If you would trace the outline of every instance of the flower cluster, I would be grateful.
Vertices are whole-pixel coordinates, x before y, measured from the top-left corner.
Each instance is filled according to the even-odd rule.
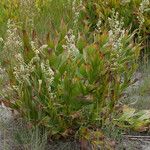
[[[72,7],[72,13],[74,14],[73,23],[76,28],[76,24],[77,25],[79,18],[80,12],[83,7],[82,2],[82,0],[80,0],[80,2],[78,6],[77,5],[77,0],[73,0]]]
[[[35,15],[35,12],[38,12],[38,8],[34,7],[36,6],[36,1],[34,0],[20,0],[20,13],[22,17],[22,20],[21,21],[26,23],[26,25],[28,25],[32,27],[34,27],[34,19],[33,19]]]
[[[79,55],[79,51],[75,44],[75,35],[73,34],[73,30],[70,29],[65,37],[66,41],[66,45],[63,45],[63,48],[68,51],[69,57],[71,54],[72,57],[76,57],[77,55],[78,53]]]
[[[108,43],[112,45],[112,49],[116,50],[120,50],[122,46],[122,41],[121,43],[123,36],[124,38],[125,32],[125,31],[123,28],[124,23],[122,18],[119,22],[119,13],[114,11],[113,9],[112,16],[111,18],[108,18],[110,28],[109,33],[109,41]]]
[[[121,5],[125,5],[131,2],[131,0],[121,0]]]
[[[52,93],[51,86],[54,80],[54,73],[49,64],[49,62],[47,59],[46,62],[41,62],[41,69],[45,79],[46,84],[48,88],[49,93],[53,95]]]
[[[42,62],[41,65],[42,72],[44,76],[47,88],[51,99],[54,99],[55,97],[55,93],[53,92],[51,86],[52,88],[52,84],[54,80],[54,72],[50,66],[49,63],[48,59],[46,62]],[[42,80],[39,80],[39,88],[42,83]]]
[[[33,52],[34,50],[35,55],[30,62],[31,65],[33,62],[40,62],[41,60],[40,59],[40,55],[44,55],[43,51],[44,53],[44,49],[45,49],[49,46],[47,45],[42,45],[39,49],[38,46],[36,39],[34,40],[36,41],[31,41],[31,45]]]
[[[7,98],[11,96],[11,99],[13,99],[14,92],[13,91],[12,85],[10,83],[9,77],[9,73],[13,70],[11,70],[17,63],[17,59],[16,61],[15,57],[22,49],[22,41],[18,33],[17,27],[13,20],[8,19],[7,26],[6,36],[4,40],[2,38],[1,40],[3,43],[3,48],[1,52],[1,60],[4,64],[6,68],[4,69],[1,68],[0,71],[1,89],[2,89],[0,93],[3,99]]]
[[[25,63],[23,58],[21,54],[22,53],[18,53],[15,57],[17,61],[17,64],[14,68],[14,72],[13,72],[15,76],[15,77],[18,82],[19,83],[21,84],[25,82],[29,84],[27,85],[31,85],[30,80],[30,75],[34,70],[34,66],[28,65]]]
[[[144,10],[149,7],[149,3],[150,4],[149,0],[142,0],[141,5],[140,3],[139,11],[142,13],[144,13]]]
[[[101,28],[102,22],[100,18],[99,19],[96,25],[96,32],[100,33],[101,32]]]
[[[3,41],[4,45],[3,49],[2,54],[1,54],[5,62],[6,61],[10,61],[10,60],[12,61],[14,57],[17,53],[22,47],[22,42],[20,37],[19,37],[15,23],[11,20],[9,19],[7,23],[6,39]]]
[[[49,46],[47,45],[43,45],[39,48],[37,48],[37,46],[36,42],[32,41],[31,44],[32,50],[34,51],[35,55],[31,60],[29,63],[29,66],[35,66],[32,64],[36,63],[40,65],[45,81],[50,95],[51,95],[51,99],[52,98],[54,97],[54,93],[52,93],[51,88],[52,82],[53,84],[54,77],[54,73],[49,64],[49,60],[46,60],[42,59],[41,55],[44,56],[44,50]],[[39,80],[39,88],[41,88],[42,82],[43,82],[40,78]],[[40,91],[40,89],[38,90]]]
[[[142,26],[145,21],[144,15],[143,14],[146,8],[148,8],[150,4],[149,0],[142,0],[142,2],[140,4],[139,11],[139,15],[138,13],[137,19],[138,19],[140,23],[140,28]]]

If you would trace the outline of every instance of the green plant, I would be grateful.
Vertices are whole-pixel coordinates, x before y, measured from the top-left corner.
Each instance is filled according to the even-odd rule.
[[[3,65],[6,69],[9,76],[9,80],[8,84],[13,92],[12,96],[6,96],[2,102],[15,110],[33,126],[43,126],[49,129],[51,137],[58,137],[62,136],[65,137],[76,134],[80,127],[84,126],[88,128],[93,126],[102,127],[107,119],[110,118],[115,110],[115,107],[124,89],[130,85],[132,75],[136,68],[136,61],[140,49],[138,44],[132,42],[133,34],[129,35],[127,31],[123,30],[122,23],[118,24],[118,33],[114,29],[113,24],[110,24],[111,31],[104,30],[101,34],[97,33],[91,37],[94,41],[89,41],[86,37],[86,29],[85,32],[85,36],[82,32],[78,39],[74,36],[72,29],[67,32],[67,27],[64,23],[60,32],[55,35],[52,39],[51,35],[47,40],[47,45],[40,46],[36,36],[31,42],[28,34],[27,36],[27,31],[23,31],[22,41],[19,42],[17,46],[18,51],[12,51],[11,54],[16,59],[12,59],[9,62],[3,61]],[[7,29],[15,36],[12,40],[12,46],[16,44],[17,30],[12,28],[13,29]],[[10,50],[8,44],[9,35],[5,42],[3,52],[12,50],[13,46]],[[118,15],[114,13],[110,21],[112,23],[118,19]],[[10,59],[6,56],[1,59]]]
[[[39,0],[25,1],[20,1],[16,0],[12,1],[8,0],[8,4],[5,8],[6,2],[3,0],[3,7],[2,12],[7,14],[1,18],[4,20],[9,18],[7,25],[7,31],[2,34],[3,39],[1,45],[1,53],[0,58],[2,70],[4,71],[3,75],[7,77],[3,83],[3,78],[0,79],[2,91],[0,92],[2,96],[0,103],[16,111],[26,121],[31,130],[36,128],[41,129],[45,128],[48,132],[48,136],[52,139],[56,140],[62,138],[75,137],[80,138],[82,144],[82,139],[88,140],[95,148],[99,144],[102,148],[106,143],[110,149],[114,143],[106,137],[103,133],[107,134],[116,128],[115,120],[118,116],[117,105],[125,89],[132,84],[132,77],[138,65],[138,59],[141,48],[139,41],[134,38],[138,35],[142,35],[142,31],[138,29],[140,27],[135,26],[138,19],[132,14],[138,10],[140,2],[138,1],[121,4],[117,1],[110,0],[107,4],[103,1],[98,1],[94,0],[90,2],[84,1],[73,1],[61,0],[57,2],[48,0],[44,1]],[[24,135],[17,134],[17,139],[22,141],[32,141],[40,132],[31,138],[26,138],[26,130]],[[115,132],[110,136],[115,138],[120,132],[120,130]],[[28,145],[24,145],[28,149],[32,146],[32,142]],[[55,15],[54,11],[59,11],[58,16]],[[33,143],[33,147],[39,145],[39,143]],[[128,15],[128,20],[122,17]],[[85,134],[86,130],[89,133]]]
[[[82,31],[82,26],[88,26],[89,28],[89,32],[95,32],[95,29],[99,28],[98,26],[99,22],[101,22],[101,26],[109,29],[109,25],[108,27],[109,22],[108,18],[111,16],[112,12],[113,9],[118,12],[120,18],[122,18],[124,23],[124,26],[127,30],[130,26],[131,30],[129,31],[133,32],[135,30],[139,31],[135,34],[134,39],[135,40],[142,43],[143,48],[141,52],[141,56],[139,61],[141,66],[144,64],[148,64],[149,58],[149,48],[150,46],[148,41],[149,41],[150,22],[148,21],[150,20],[149,15],[150,10],[149,8],[150,4],[148,0],[137,0],[133,1],[115,0],[108,0],[103,1],[95,0],[88,2],[85,0],[83,0],[84,9],[81,12],[80,22],[81,24],[81,29]]]

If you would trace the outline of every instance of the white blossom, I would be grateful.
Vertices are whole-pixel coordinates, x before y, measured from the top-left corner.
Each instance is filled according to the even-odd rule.
[[[17,53],[22,49],[22,41],[17,31],[17,29],[16,25],[13,20],[11,20],[9,19],[7,23],[7,26],[6,37],[3,41],[4,45],[1,53],[2,59],[2,60],[7,62],[8,60],[12,66],[13,65],[15,64],[15,60],[14,58]]]
[[[47,49],[47,45],[43,45],[39,48],[37,48],[35,43],[32,40],[32,48],[35,53],[35,56],[31,59],[29,63],[25,63],[25,62],[21,53],[18,53],[15,57],[18,63],[17,64],[14,68],[14,73],[15,77],[19,84],[26,83],[31,86],[31,83],[32,73],[35,73],[36,71],[36,66],[41,67],[42,75],[43,73],[44,80],[46,84],[51,98],[52,98],[51,96],[53,95],[53,98],[55,94],[52,92],[51,87],[52,84],[54,79],[54,73],[50,66],[49,61],[50,60],[44,60],[44,58],[42,57],[44,54],[43,52],[46,47]],[[42,87],[42,82],[44,82],[40,79],[38,79],[39,87],[38,91],[40,92],[40,91]]]
[[[34,27],[34,19],[32,19],[36,16],[34,15],[39,11],[38,6],[36,9],[35,5],[36,7],[36,1],[34,0],[19,0],[20,4],[20,14],[22,17],[21,16],[22,22],[25,22],[27,26],[28,25],[31,25],[29,26]],[[35,12],[36,10],[36,13]]]
[[[75,35],[73,34],[73,30],[70,29],[65,37],[66,41],[66,45],[63,45],[63,48],[67,50],[69,55],[73,56],[71,57],[76,57],[77,54],[79,54],[79,51],[75,44]]]
[[[110,28],[109,33],[109,41],[108,43],[112,45],[112,49],[117,50],[121,49],[122,45],[122,41],[121,43],[123,37],[125,36],[125,29],[124,31],[123,26],[124,24],[123,19],[119,20],[119,13],[114,11],[113,9],[112,16],[111,18],[108,18]]]
[[[13,72],[15,76],[15,77],[18,82],[19,83],[21,84],[26,82],[27,84],[31,86],[30,80],[30,76],[31,74],[34,70],[34,66],[31,66],[25,63],[23,58],[21,54],[22,53],[18,53],[15,57],[17,61],[17,64],[14,68],[14,72]]]
[[[77,0],[73,0],[72,5],[72,12],[74,15],[73,20],[73,24],[75,28],[78,22],[81,9],[83,9],[82,0],[79,1],[79,5],[77,2]]]
[[[131,2],[131,0],[121,0],[121,4],[124,5],[125,5]]]
[[[99,19],[96,25],[96,31],[100,33],[101,32],[101,28],[102,22],[100,18]]]
[[[54,80],[54,73],[49,64],[49,62],[47,59],[46,62],[41,62],[41,68],[43,75],[45,79],[46,84],[50,95],[53,95],[52,91],[51,86]]]
[[[150,2],[148,1],[150,0],[142,0],[142,2],[140,4],[139,11],[142,13],[144,13],[144,10],[149,7]]]
[[[147,9],[148,8],[150,4],[149,0],[142,0],[142,2],[140,4],[139,11],[139,15],[138,13],[137,19],[139,20],[140,24],[140,29],[145,21],[144,14],[145,9]]]
[[[45,55],[43,54],[44,50],[49,46],[47,45],[42,45],[39,49],[38,47],[36,39],[35,41],[31,41],[31,45],[33,52],[34,50],[35,55],[30,62],[30,66],[31,65],[35,62],[39,62],[39,64],[41,60],[40,59],[40,55]]]

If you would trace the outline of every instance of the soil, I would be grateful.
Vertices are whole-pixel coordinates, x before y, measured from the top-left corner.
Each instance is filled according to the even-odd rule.
[[[120,142],[116,149],[117,150],[150,150],[150,138],[149,136],[149,141],[145,139],[137,138],[131,139],[126,137],[125,136],[122,140],[121,144]]]

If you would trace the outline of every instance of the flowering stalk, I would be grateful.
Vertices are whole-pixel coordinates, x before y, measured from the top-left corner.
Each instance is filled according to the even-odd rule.
[[[7,23],[6,39],[2,40],[4,44],[2,55],[4,54],[4,58],[6,58],[8,60],[12,60],[12,57],[13,59],[16,53],[17,55],[17,53],[22,47],[22,43],[21,39],[18,34],[17,31],[17,29],[15,23],[11,20],[9,19]]]
[[[19,84],[23,84],[24,82],[29,83],[27,84],[31,86],[30,78],[30,74],[34,71],[34,66],[30,66],[25,63],[23,58],[21,54],[22,53],[18,53],[15,57],[17,61],[17,64],[15,68],[14,66],[14,72],[13,72],[15,76],[15,77]]]
[[[75,35],[73,34],[73,30],[70,29],[65,37],[66,43],[66,45],[63,45],[63,47],[66,51],[67,50],[69,56],[74,57],[75,58],[79,53],[79,51],[75,44]]]
[[[121,5],[125,5],[131,2],[131,0],[121,0]]]
[[[145,22],[144,13],[145,9],[147,9],[148,8],[150,4],[149,0],[142,0],[141,4],[140,2],[139,12],[137,18],[138,19],[140,23],[139,29],[140,31],[142,27],[144,22]]]
[[[78,21],[79,21],[79,18],[80,12],[83,7],[82,2],[82,0],[80,0],[79,5],[77,5],[77,0],[73,0],[72,7],[72,12],[74,15],[73,19],[73,23],[74,29],[76,29]]]
[[[116,14],[114,10],[113,10],[112,14],[113,13],[111,18],[108,18],[110,28],[109,33],[109,41],[108,43],[112,45],[112,49],[115,50],[121,50],[122,44],[121,39],[122,41],[122,39],[125,35],[125,29],[124,31],[123,27],[124,23],[122,18],[119,22],[119,14],[117,11]]]

